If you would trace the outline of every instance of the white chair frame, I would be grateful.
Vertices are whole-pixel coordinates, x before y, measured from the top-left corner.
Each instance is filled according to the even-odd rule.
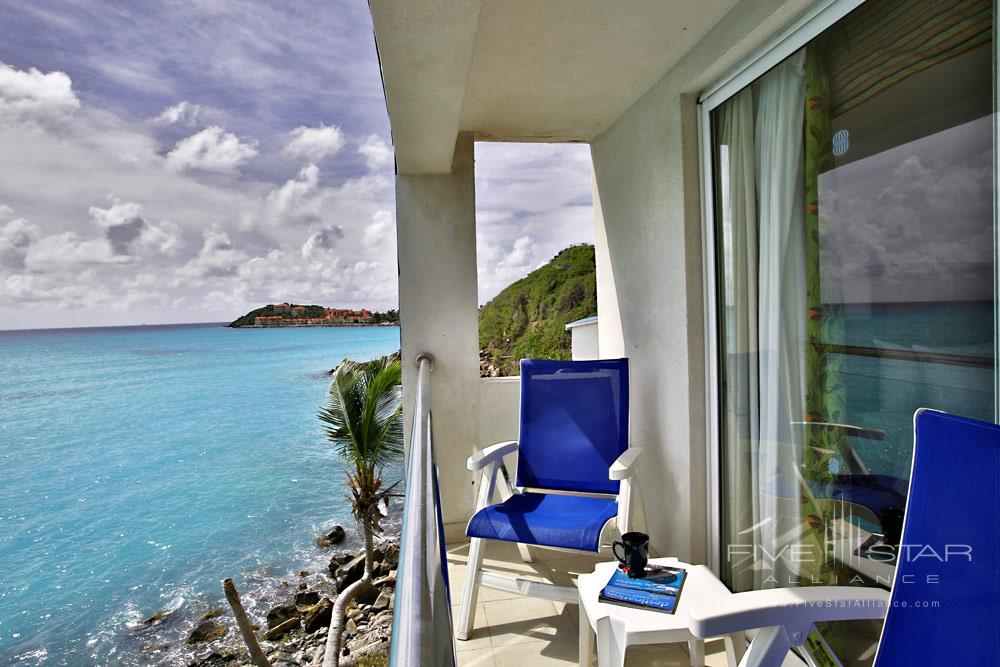
[[[818,622],[884,618],[890,603],[890,592],[880,588],[843,586],[817,586],[758,590],[730,595],[692,609],[692,634],[704,638],[759,629],[739,664],[740,667],[780,667],[793,647],[802,647]]]
[[[482,470],[482,477],[474,514],[490,505],[495,492],[499,489],[504,500],[515,494],[528,492],[618,499],[618,513],[605,524],[600,535],[598,553],[609,551],[615,537],[630,531],[634,525],[645,527],[645,516],[636,478],[636,463],[643,451],[641,447],[629,447],[609,468],[609,479],[620,481],[619,493],[614,494],[586,493],[512,486],[506,475],[502,474],[504,457],[518,452],[518,441],[505,441],[483,449],[467,459],[467,468],[473,472]],[[455,634],[457,639],[466,641],[473,627],[479,587],[483,586],[527,596],[578,604],[577,588],[506,576],[482,570],[484,539],[472,537],[470,541],[468,562],[463,586],[461,608]],[[592,555],[592,551],[518,543],[518,549],[523,562],[534,562],[529,547]]]

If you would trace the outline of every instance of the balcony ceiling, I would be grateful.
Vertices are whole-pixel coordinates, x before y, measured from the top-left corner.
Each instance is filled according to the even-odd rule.
[[[458,131],[472,131],[479,139],[503,141],[588,141],[608,128],[734,5],[737,0],[628,0],[624,2],[588,0],[370,0],[399,173],[418,174],[448,173]]]

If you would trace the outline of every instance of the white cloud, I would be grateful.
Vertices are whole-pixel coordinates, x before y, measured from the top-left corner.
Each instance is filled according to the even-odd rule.
[[[358,148],[358,152],[365,157],[368,167],[373,170],[391,162],[393,155],[392,148],[386,144],[384,140],[377,134],[371,134],[359,143]]]
[[[193,135],[181,139],[167,155],[167,164],[177,170],[198,170],[231,173],[258,153],[256,141],[244,141],[232,133],[228,132],[217,126],[211,126]]]
[[[181,245],[180,230],[176,225],[168,221],[153,223],[144,216],[144,210],[141,204],[116,199],[111,207],[104,209],[95,206],[89,207],[89,214],[93,222],[102,229],[115,254],[142,257],[158,254],[173,255]]]
[[[293,157],[307,159],[312,162],[319,162],[324,158],[335,154],[342,148],[345,142],[342,130],[334,125],[325,126],[321,125],[317,127],[308,127],[300,126],[288,133],[288,140],[282,152]]]
[[[30,247],[40,237],[40,231],[38,227],[22,218],[10,219],[14,213],[8,206],[0,206],[0,221],[9,220],[0,229],[0,270],[5,269],[17,270],[24,268],[24,259]]]
[[[80,108],[80,102],[73,90],[70,76],[60,71],[44,73],[37,69],[19,70],[0,61],[0,121],[54,116]]]
[[[271,223],[281,226],[290,223],[298,223],[311,224],[319,221],[318,208],[315,196],[319,189],[319,168],[314,164],[309,164],[301,169],[295,179],[291,179],[268,195],[266,201],[266,209]]]
[[[234,246],[228,233],[223,230],[219,225],[214,225],[204,232],[204,241],[200,253],[192,260],[178,271],[181,276],[199,278],[217,278],[234,276],[249,259],[247,254]]]
[[[523,277],[570,245],[594,242],[591,172],[589,146],[577,144],[476,143],[476,198],[478,289],[480,304],[485,303],[511,283]]]
[[[117,255],[107,241],[101,238],[84,238],[74,232],[68,231],[42,237],[30,246],[24,260],[25,267],[30,271],[51,273],[81,266],[128,263],[131,259],[125,255]]]
[[[301,256],[308,259],[318,256],[319,254],[333,250],[338,240],[342,239],[345,234],[344,229],[336,225],[322,228],[316,231],[306,240],[301,249]]]
[[[185,100],[178,103],[163,110],[154,120],[155,124],[170,125],[182,122],[188,125],[193,125],[196,121],[202,110],[200,106],[189,102]]]
[[[393,227],[393,220],[391,212],[387,210],[383,210],[375,213],[373,221],[365,228],[363,237],[366,244],[373,247],[378,246],[388,237]]]

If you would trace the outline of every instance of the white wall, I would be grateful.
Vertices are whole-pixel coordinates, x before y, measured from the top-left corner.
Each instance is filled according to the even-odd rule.
[[[696,96],[809,6],[808,0],[743,0],[615,123],[592,142],[595,186],[595,212],[600,354],[604,357],[631,357],[632,443],[648,449],[640,473],[653,548],[696,562],[706,562],[708,545],[705,345]],[[474,171],[471,135],[462,134],[457,142],[452,174],[437,176],[397,176],[397,223],[406,421],[409,426],[415,354],[429,350],[438,361],[432,379],[435,441],[439,467],[445,522],[464,525],[474,507],[474,481],[463,465],[467,456],[483,445],[517,436],[517,382],[479,380]]]
[[[743,0],[606,132],[592,142],[595,182],[595,204],[601,356],[608,357],[623,355],[630,357],[632,443],[647,448],[640,475],[652,544],[659,553],[675,555],[693,562],[707,562],[708,528],[705,349],[698,137],[696,118],[697,95],[807,7],[807,1]]]
[[[519,427],[520,385],[520,377],[498,377],[480,379],[480,442],[483,447],[500,442],[517,439]]]
[[[474,505],[473,475],[465,468],[465,459],[479,447],[480,402],[474,172],[472,137],[462,134],[456,145],[452,175],[396,176],[397,235],[399,252],[400,310],[406,442],[409,438],[416,377],[415,358],[421,351],[433,354],[435,366],[430,378],[434,445],[438,465],[444,522],[465,521]]]
[[[599,337],[599,322],[596,320],[587,323],[568,326],[571,336],[571,358],[574,360],[592,360],[600,358]]]

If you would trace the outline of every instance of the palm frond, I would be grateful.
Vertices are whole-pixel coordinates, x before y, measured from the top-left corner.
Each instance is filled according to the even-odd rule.
[[[346,360],[339,366],[331,384],[328,403],[318,414],[327,438],[341,457],[354,466],[355,470],[349,480],[355,500],[355,510],[359,502],[367,503],[373,495],[378,495],[381,484],[381,468],[402,456],[403,451],[402,402],[400,387],[401,367],[399,362],[382,358],[369,362],[357,362]]]

